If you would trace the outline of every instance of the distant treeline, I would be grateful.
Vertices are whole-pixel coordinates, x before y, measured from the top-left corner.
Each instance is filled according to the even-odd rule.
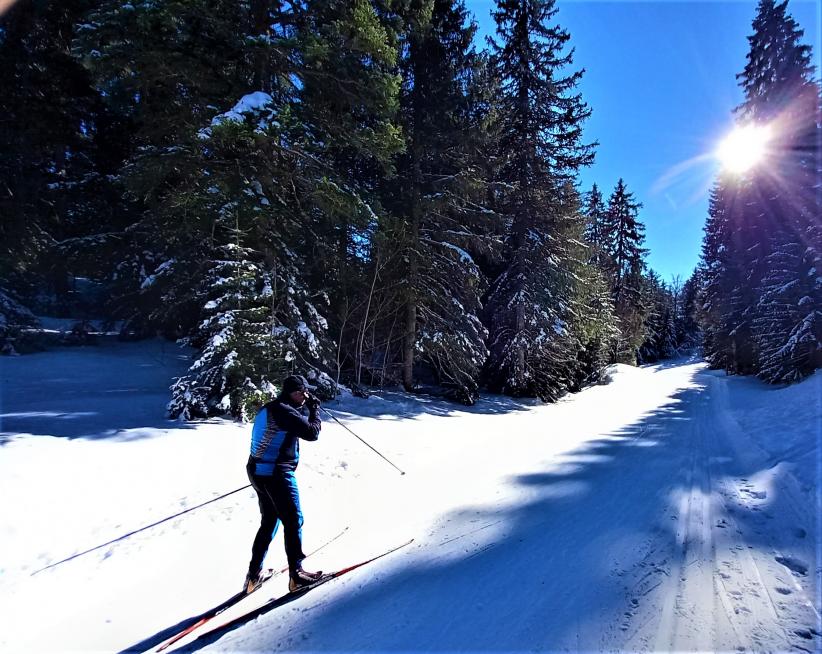
[[[699,318],[706,326],[711,361],[720,364],[719,307],[709,250],[717,202],[709,222],[704,263],[691,280],[666,284],[645,266],[640,204],[620,179],[606,202],[597,186],[582,195],[578,188],[578,170],[592,162],[596,144],[586,142],[582,127],[591,110],[580,96],[567,32],[558,25],[554,1],[499,0],[494,14],[497,29],[486,50],[476,50],[475,25],[461,0],[248,0],[39,1],[19,0],[0,19],[0,338],[11,349],[37,314],[125,320],[124,334],[181,338],[199,353],[188,374],[174,384],[170,412],[187,418],[223,413],[243,416],[276,391],[275,384],[288,371],[306,372],[329,395],[337,381],[358,386],[401,384],[408,390],[436,387],[457,401],[473,403],[480,389],[550,400],[595,380],[608,362],[650,362],[697,343]],[[87,279],[99,291],[81,308],[70,282]],[[761,277],[749,292],[761,295],[766,278]],[[810,304],[818,316],[819,280]],[[818,169],[818,140],[808,156]],[[744,334],[732,325],[734,348]]]

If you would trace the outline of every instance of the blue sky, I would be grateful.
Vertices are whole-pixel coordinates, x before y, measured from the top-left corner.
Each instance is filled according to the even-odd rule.
[[[668,282],[674,274],[686,279],[697,264],[708,202],[708,191],[718,166],[711,154],[732,125],[732,109],[743,100],[735,75],[743,70],[757,2],[712,2],[559,0],[555,21],[570,32],[575,54],[575,68],[586,68],[580,91],[594,111],[585,128],[586,140],[599,142],[595,164],[581,173],[581,188],[587,191],[595,181],[608,197],[620,176],[643,205],[639,216],[646,226],[647,263]],[[803,42],[813,46],[817,72],[820,59],[820,4],[818,0],[791,0],[788,11],[805,31]],[[479,24],[479,36],[493,33],[494,25],[490,15],[494,0],[465,0]]]

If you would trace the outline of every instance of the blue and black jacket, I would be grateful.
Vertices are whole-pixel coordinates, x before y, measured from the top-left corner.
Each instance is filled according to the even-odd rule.
[[[253,464],[253,473],[260,476],[272,476],[277,468],[282,471],[292,471],[296,469],[299,459],[299,439],[317,441],[321,427],[321,421],[316,411],[310,411],[307,419],[299,410],[282,399],[278,398],[265,405],[256,416],[252,431],[250,464]]]

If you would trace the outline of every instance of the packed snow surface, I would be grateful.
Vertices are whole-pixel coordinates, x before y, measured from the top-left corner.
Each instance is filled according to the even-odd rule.
[[[286,576],[279,576],[202,629],[173,646],[187,650],[262,651],[820,651],[820,462],[822,373],[789,388],[769,388],[752,379],[725,376],[694,360],[641,368],[613,366],[608,381],[549,406],[489,395],[470,408],[391,391],[366,400],[346,396],[326,405],[336,417],[408,473],[404,477],[334,421],[327,418],[319,442],[303,444],[299,471],[307,551],[345,533],[305,562],[308,569],[336,570],[414,538],[413,544],[271,611],[264,603],[286,592]],[[58,561],[246,485],[245,469],[251,426],[220,420],[186,424],[163,419],[169,383],[189,365],[185,352],[167,343],[106,344],[0,359],[0,498],[0,652],[151,651],[192,618],[236,593],[242,584],[258,519],[255,495],[248,488],[93,552],[36,572]],[[280,533],[269,551],[267,565],[279,570],[285,563]]]

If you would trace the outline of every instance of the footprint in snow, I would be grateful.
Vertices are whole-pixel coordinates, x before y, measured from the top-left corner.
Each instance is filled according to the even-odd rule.
[[[807,564],[799,560],[789,556],[776,556],[775,560],[792,571],[800,575],[804,576],[807,574],[808,568]]]
[[[775,590],[779,593],[783,595],[788,595],[792,594],[793,591],[789,588],[785,587],[776,587]]]

